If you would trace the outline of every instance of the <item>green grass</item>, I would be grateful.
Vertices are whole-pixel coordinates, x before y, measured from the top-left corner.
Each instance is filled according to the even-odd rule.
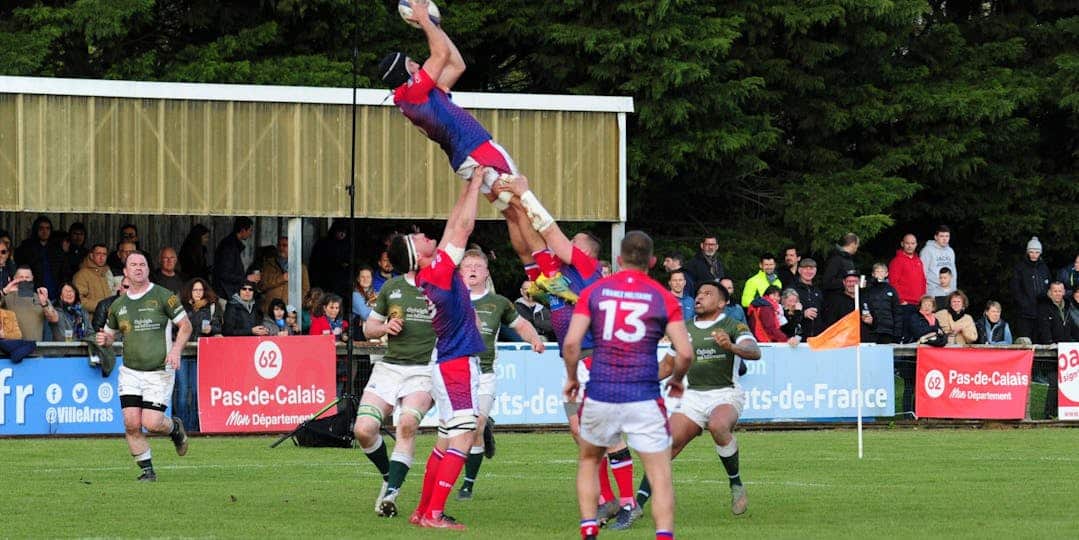
[[[0,441],[0,537],[159,537],[446,538],[524,539],[577,538],[577,515],[573,484],[575,450],[567,433],[498,435],[498,455],[483,466],[473,502],[450,501],[447,510],[471,527],[465,534],[415,529],[403,516],[388,520],[375,517],[372,506],[380,480],[359,450],[298,448],[289,443],[269,450],[270,438],[194,438],[187,457],[178,459],[166,439],[153,440],[159,482],[141,485],[134,480],[138,473],[121,439],[17,439]],[[675,463],[678,538],[931,537],[1073,537],[1079,528],[1075,499],[1079,476],[1079,429],[1008,429],[996,430],[880,430],[865,432],[865,459],[857,460],[854,431],[740,432],[742,466],[751,504],[747,516],[731,517],[725,475],[708,439],[697,439]],[[401,499],[406,513],[414,506],[432,436],[422,435],[414,468]],[[606,538],[651,539],[651,518],[645,517],[628,533],[604,532]]]

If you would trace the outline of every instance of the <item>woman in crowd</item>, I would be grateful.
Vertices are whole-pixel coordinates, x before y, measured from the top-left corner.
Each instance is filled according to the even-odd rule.
[[[12,250],[10,242],[7,238],[0,238],[0,289],[10,283],[14,276],[16,269],[16,265],[12,256]]]
[[[59,297],[54,304],[54,309],[44,313],[51,326],[54,341],[80,341],[94,333],[90,314],[82,308],[79,293],[72,283],[65,282],[61,285]]]
[[[937,346],[944,346],[947,342],[947,337],[940,325],[934,312],[936,301],[934,297],[927,295],[920,298],[918,312],[912,315],[911,320],[907,322],[911,331],[911,335],[916,343]]]
[[[218,304],[218,297],[204,278],[194,278],[187,282],[181,292],[180,300],[192,325],[192,331],[189,341],[197,341],[199,337],[207,337],[222,334],[223,313]]]
[[[972,316],[965,312],[970,303],[967,297],[961,290],[957,290],[948,295],[948,307],[935,313],[940,327],[947,336],[948,343],[961,345],[977,343],[978,332]]]
[[[266,314],[266,318],[263,325],[270,331],[268,335],[283,336],[297,335],[299,330],[297,326],[288,324],[288,316],[287,307],[283,300],[275,298],[270,301]]]
[[[320,309],[321,315],[312,317],[311,324],[308,334],[313,335],[333,334],[336,340],[345,340],[347,337],[348,322],[342,318],[341,307],[341,297],[333,293],[329,293],[322,296],[320,303]]]
[[[1002,319],[1002,309],[1000,303],[993,300],[988,301],[983,315],[976,323],[976,327],[978,335],[977,343],[981,344],[998,345],[1011,345],[1013,342],[1013,337],[1008,323]]]
[[[791,288],[783,290],[780,301],[784,316],[787,322],[781,326],[781,330],[788,338],[788,344],[795,346],[805,338],[804,334],[803,317],[803,309],[798,292]]]
[[[182,274],[193,278],[197,277],[209,280],[210,274],[210,269],[208,261],[208,245],[210,241],[210,230],[201,224],[195,224],[183,241],[178,257],[179,267]]]
[[[312,319],[322,315],[321,306],[321,301],[324,294],[322,289],[318,287],[311,287],[302,299],[301,307],[302,311],[300,316],[301,324],[301,334],[308,334],[311,326]]]
[[[374,290],[373,285],[373,270],[368,267],[361,267],[358,272],[354,285],[354,290],[352,294],[352,300],[351,309],[354,320],[358,318],[357,324],[361,323],[367,319],[377,298],[377,294]]]

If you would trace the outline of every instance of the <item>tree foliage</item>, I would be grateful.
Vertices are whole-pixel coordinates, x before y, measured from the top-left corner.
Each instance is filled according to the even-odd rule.
[[[470,67],[457,88],[483,91],[630,95],[637,109],[629,121],[630,224],[645,223],[661,237],[693,239],[708,231],[743,253],[774,249],[785,239],[822,253],[845,231],[860,233],[872,255],[885,258],[902,233],[911,231],[926,239],[937,222],[952,225],[965,285],[998,293],[1029,235],[1038,234],[1059,267],[1077,252],[1079,181],[1079,2],[1042,0],[729,0],[718,2],[679,0],[567,1],[557,2],[446,0],[440,2],[447,30],[455,38]],[[394,0],[10,0],[0,5],[0,73],[12,75],[328,86],[350,86],[354,52],[359,86],[378,87],[373,68],[384,51],[402,49],[417,57],[424,55],[422,35],[398,21]],[[754,257],[733,257],[734,274],[750,273]]]

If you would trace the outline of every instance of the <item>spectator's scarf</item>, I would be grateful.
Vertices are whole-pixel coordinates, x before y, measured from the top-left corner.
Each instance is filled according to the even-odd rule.
[[[77,303],[72,305],[63,305],[62,309],[67,315],[72,322],[73,330],[73,337],[78,340],[83,340],[86,336],[86,331],[84,325],[84,319],[81,304]]]
[[[946,311],[951,315],[953,322],[958,322],[960,318],[962,318],[965,314],[965,308],[958,311],[954,311],[949,307]]]

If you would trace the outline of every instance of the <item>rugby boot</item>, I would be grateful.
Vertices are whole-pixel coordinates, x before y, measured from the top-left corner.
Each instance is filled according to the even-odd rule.
[[[732,513],[735,515],[740,515],[746,512],[748,504],[746,490],[743,484],[731,485],[732,505]]]
[[[185,456],[188,450],[188,437],[181,419],[177,417],[171,417],[175,425],[175,430],[170,436],[171,439],[179,456]]]
[[[550,277],[541,274],[536,280],[536,284],[541,288],[551,294],[560,298],[569,303],[573,304],[577,303],[578,295],[570,289],[568,280],[559,272]]]

